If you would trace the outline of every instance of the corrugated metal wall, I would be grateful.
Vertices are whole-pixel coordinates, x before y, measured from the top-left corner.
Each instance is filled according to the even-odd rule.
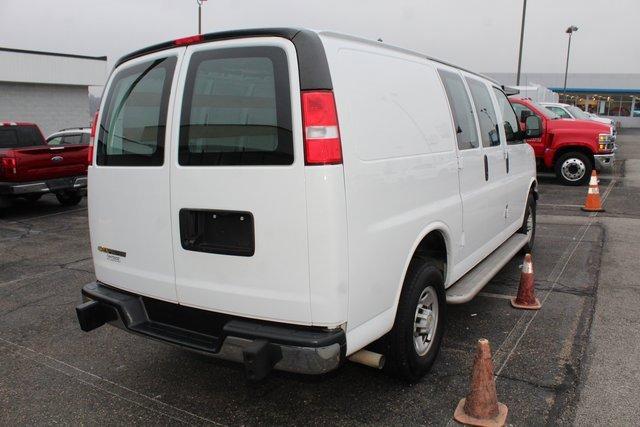
[[[89,110],[88,90],[87,86],[56,85],[15,83],[0,82],[0,121],[18,121],[33,122],[39,125],[46,136],[62,128],[82,126],[88,127],[91,121]]]
[[[91,86],[96,85],[103,85],[107,77],[105,60],[58,56],[62,54],[47,54],[29,53],[8,51],[0,49],[0,81],[11,82],[53,84]]]

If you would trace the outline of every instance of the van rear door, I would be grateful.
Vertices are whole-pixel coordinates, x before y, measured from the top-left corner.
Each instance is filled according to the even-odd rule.
[[[171,170],[171,203],[177,295],[181,304],[235,315],[301,324],[310,324],[309,279],[305,185],[305,168],[300,120],[300,93],[296,49],[290,41],[277,37],[258,37],[213,42],[188,46],[180,76],[174,118],[173,143],[177,155]]]
[[[170,210],[170,159],[167,141],[171,122],[170,111],[175,91],[174,78],[185,48],[178,48],[159,52],[126,62],[115,70],[106,89],[101,109],[100,125],[95,146],[95,164],[89,168],[89,215],[92,247],[96,276],[99,281],[136,293],[169,301],[176,301]]]

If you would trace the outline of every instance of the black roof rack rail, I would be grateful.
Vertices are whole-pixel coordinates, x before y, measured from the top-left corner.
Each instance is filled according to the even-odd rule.
[[[90,126],[77,126],[79,127],[74,127],[64,128],[57,131],[58,132],[73,130],[79,130],[90,129]]]

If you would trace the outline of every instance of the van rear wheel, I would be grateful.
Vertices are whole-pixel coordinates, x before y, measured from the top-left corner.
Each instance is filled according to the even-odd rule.
[[[412,383],[418,381],[429,371],[439,353],[445,327],[446,301],[443,276],[441,272],[432,261],[417,259],[412,262],[407,274],[400,299],[393,328],[386,337],[385,355],[387,362],[385,367],[390,374]]]

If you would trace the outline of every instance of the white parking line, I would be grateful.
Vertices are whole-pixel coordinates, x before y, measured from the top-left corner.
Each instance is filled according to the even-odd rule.
[[[575,207],[579,208],[583,206],[582,205],[568,204],[548,204],[538,203],[537,206],[548,207]]]
[[[492,298],[501,299],[511,300],[514,296],[509,295],[485,292],[479,292],[478,295],[480,296]]]
[[[585,227],[578,241],[574,244],[572,249],[555,278],[551,282],[551,287],[546,293],[541,301],[543,306],[555,288],[559,280],[578,247],[579,247],[599,212],[593,212],[588,216],[589,222],[580,227]],[[502,372],[535,318],[540,311],[535,311],[525,326],[512,348],[509,352],[499,368],[494,374],[497,382],[500,374]],[[603,195],[602,204],[606,200],[616,181],[614,178],[609,184]],[[518,320],[511,331],[502,343],[506,343],[510,336],[527,314],[525,312]],[[562,259],[561,257],[548,277],[551,277]],[[496,356],[503,346],[501,345],[495,354]]]
[[[71,210],[67,210],[59,212],[48,214],[38,216],[30,217],[23,218],[19,220],[10,221],[6,221],[6,223],[23,223],[26,221],[30,221],[36,219],[46,218],[59,215],[66,214],[83,211],[85,211],[88,209],[85,207],[83,208],[75,209]]]
[[[88,386],[135,405],[185,424],[192,424],[194,420],[220,426],[224,425],[209,419],[151,397],[97,375],[25,346],[16,343],[4,338],[0,337],[0,341],[6,344],[16,350],[14,354],[55,371],[75,380]],[[153,408],[140,402],[113,391],[82,378],[83,375],[87,376],[96,381],[108,384],[166,409],[170,409],[192,418],[191,422],[161,410]],[[76,374],[70,373],[69,369],[76,372]]]

